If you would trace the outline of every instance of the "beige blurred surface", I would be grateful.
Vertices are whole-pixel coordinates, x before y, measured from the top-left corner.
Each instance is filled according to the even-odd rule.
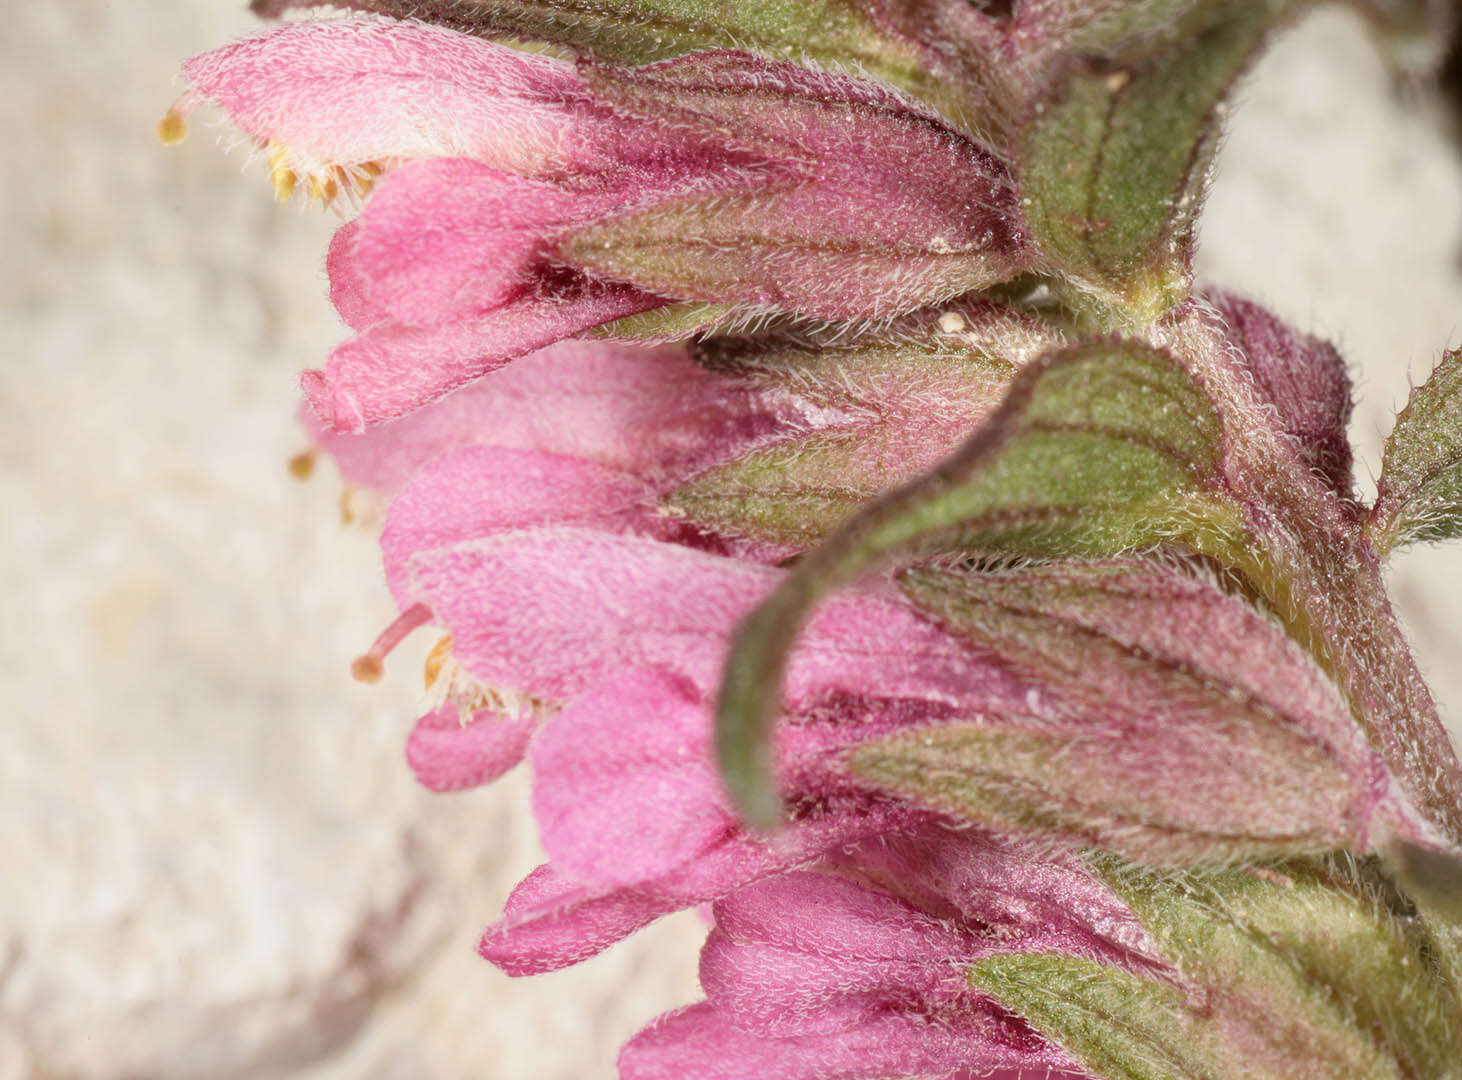
[[[284,463],[303,443],[294,426],[295,376],[343,334],[324,297],[323,254],[333,219],[275,207],[261,172],[218,150],[207,128],[173,151],[157,145],[151,130],[171,99],[176,61],[252,25],[230,2],[162,0],[143,6],[62,0],[16,7],[0,40],[0,110],[8,149],[0,169],[0,354],[0,701],[5,705],[0,740],[0,1078],[256,1077],[569,1079],[611,1077],[614,1048],[653,1014],[693,998],[698,919],[685,913],[573,972],[512,982],[475,957],[472,944],[515,880],[537,862],[522,775],[490,790],[436,797],[416,789],[400,752],[420,702],[419,661],[430,641],[409,641],[377,689],[352,685],[345,665],[392,615],[369,529],[340,524],[337,480],[327,467],[305,486],[289,481]],[[1324,14],[1280,44],[1244,93],[1203,232],[1202,271],[1340,342],[1357,371],[1360,402],[1354,432],[1367,476],[1394,408],[1459,332],[1462,168],[1437,116],[1396,99],[1374,52],[1346,17]],[[1462,547],[1407,554],[1393,573],[1398,598],[1449,716],[1462,716]]]

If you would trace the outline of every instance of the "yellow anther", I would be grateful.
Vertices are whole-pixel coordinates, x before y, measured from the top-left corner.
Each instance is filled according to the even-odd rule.
[[[292,195],[296,185],[296,176],[291,170],[285,169],[272,170],[271,176],[273,187],[276,197],[280,203],[287,203]]]
[[[184,115],[175,109],[170,109],[157,125],[157,135],[162,144],[170,146],[180,144],[187,136],[188,131]]]
[[[316,464],[317,454],[316,450],[308,450],[298,453],[289,459],[288,468],[292,476],[296,479],[302,481],[309,479],[313,472]]]
[[[258,144],[266,153],[274,192],[281,203],[287,203],[298,190],[303,189],[307,194],[308,201],[328,208],[342,195],[361,199],[373,189],[376,180],[388,170],[388,163],[369,161],[353,165],[325,164],[309,167],[298,164],[281,141],[271,139],[266,142],[261,140]]]
[[[431,650],[426,658],[424,666],[424,683],[427,691],[431,691],[441,676],[444,666],[451,657],[451,652],[453,640],[451,635],[446,635],[439,640]]]
[[[287,203],[295,188],[297,181],[297,176],[289,162],[288,155],[282,144],[271,141],[268,145],[268,158],[272,185],[277,198],[282,203]]]

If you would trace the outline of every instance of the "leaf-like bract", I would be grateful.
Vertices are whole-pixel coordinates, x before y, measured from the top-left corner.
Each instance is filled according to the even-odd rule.
[[[627,119],[650,122],[676,137],[763,155],[776,167],[761,181],[732,192],[708,191],[655,202],[564,236],[559,251],[568,261],[606,277],[635,283],[670,298],[723,302],[837,320],[888,318],[1017,276],[1027,268],[1029,255],[1007,170],[993,153],[912,99],[880,83],[822,72],[740,51],[716,50],[629,70],[588,66],[583,73],[597,100]]]
[[[1017,142],[1015,158],[1028,228],[1046,264],[1122,322],[1147,323],[1183,299],[1190,288],[1193,225],[1205,190],[1225,100],[1275,22],[1292,6],[1291,0],[1257,0],[1252,3],[1203,5],[1207,16],[1194,37],[1144,60],[1070,60],[1037,104]]]
[[[1226,870],[1171,876],[1132,871],[1107,858],[1096,859],[1108,883],[1131,906],[1179,977],[1165,982],[1079,958],[1044,953],[991,957],[972,966],[971,982],[1023,1016],[1100,1075],[1125,1080],[1193,1080],[1217,1076],[1322,1080],[1343,1076],[1366,1080],[1399,1080],[1414,1077],[1454,1078],[1462,1074],[1462,1028],[1455,1023],[1459,1004],[1435,963],[1435,942],[1399,906],[1372,864],[1304,861],[1251,870]]]
[[[1134,559],[1031,567],[996,574],[919,568],[901,575],[904,589],[924,612],[994,653],[1040,688],[1028,716],[991,716],[974,723],[909,732],[862,745],[851,757],[854,771],[879,787],[979,824],[1059,834],[1126,853],[1146,864],[1194,864],[1365,847],[1377,802],[1371,793],[1378,763],[1342,700],[1308,656],[1275,624],[1200,575],[1152,561]]]
[[[1047,355],[1018,374],[1004,402],[969,441],[936,469],[851,518],[820,548],[807,556],[780,589],[740,625],[734,640],[719,705],[717,749],[730,790],[751,821],[770,826],[779,816],[766,758],[766,737],[774,716],[785,659],[807,614],[827,593],[895,554],[907,556],[962,549],[1050,556],[1101,556],[1171,544],[1197,551],[1223,553],[1240,541],[1242,510],[1225,495],[1221,473],[1223,432],[1218,413],[1201,386],[1171,354],[1138,343],[1112,341],[1074,347]]]
[[[701,363],[804,401],[820,419],[811,429],[785,437],[699,475],[667,498],[668,509],[712,530],[803,548],[819,541],[866,502],[930,469],[949,453],[995,408],[1019,367],[1061,339],[1026,316],[992,303],[963,304],[935,318],[919,314],[848,342],[775,337],[710,341],[699,347]]]
[[[1377,499],[1368,528],[1377,547],[1383,554],[1397,546],[1415,542],[1451,539],[1462,535],[1462,349],[1447,353],[1424,384],[1414,390],[1386,443]]]

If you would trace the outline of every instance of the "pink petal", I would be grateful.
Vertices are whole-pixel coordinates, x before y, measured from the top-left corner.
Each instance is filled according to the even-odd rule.
[[[353,433],[408,414],[520,356],[613,319],[660,306],[663,301],[630,287],[577,281],[568,284],[557,294],[525,293],[479,318],[424,328],[410,327],[394,322],[377,323],[337,348],[323,370],[306,371],[301,381],[311,406],[327,428]]]
[[[417,412],[359,435],[326,431],[307,408],[302,420],[321,448],[333,456],[348,482],[390,494],[404,486],[423,463],[456,446],[480,443],[553,453],[669,482],[720,461],[802,419],[803,411],[781,396],[709,373],[675,346],[651,348],[607,342],[566,340],[537,351]]]
[[[512,895],[504,918],[485,932],[480,949],[483,955],[511,975],[551,971],[582,961],[665,914],[724,896],[745,884],[804,864],[833,849],[885,833],[902,831],[930,820],[926,814],[867,800],[859,804],[815,810],[771,838],[753,837],[738,828],[703,850],[694,860],[666,874],[631,887],[607,888],[578,883],[550,864],[537,869]]]
[[[419,782],[433,791],[451,791],[485,784],[501,776],[521,761],[539,724],[539,717],[530,714],[518,717],[497,716],[486,710],[478,712],[469,724],[462,724],[457,706],[449,703],[420,718],[406,745],[406,758]]]
[[[938,964],[950,958],[979,955],[985,951],[978,937],[959,920],[939,919],[921,912],[907,901],[866,884],[825,872],[797,871],[746,886],[715,905],[715,922],[729,947],[742,947],[756,942],[820,956],[914,965]],[[958,843],[958,833],[946,833],[951,842]],[[887,841],[897,846],[903,843],[902,837]]]
[[[781,580],[779,571],[658,541],[567,525],[493,535],[407,555],[402,566],[389,568],[399,604],[426,603],[454,636],[456,656],[468,671],[489,685],[508,686],[552,700],[567,700],[628,667],[666,668],[688,676],[705,695],[718,685],[729,632],[739,618]],[[789,701],[806,703],[833,692],[931,700],[970,709],[1009,711],[1033,706],[1023,685],[980,653],[926,621],[897,600],[851,592],[825,605],[812,621],[793,660],[788,681]]]
[[[356,256],[356,246],[361,227],[360,219],[345,224],[334,233],[328,250],[326,266],[330,284],[330,298],[342,320],[353,330],[362,331],[391,317],[389,311],[372,299],[369,282],[360,270]]]
[[[604,123],[587,110],[580,81],[569,63],[425,24],[362,16],[289,23],[188,60],[183,68],[192,92],[221,106],[239,128],[258,139],[274,139],[286,147],[292,160],[306,167],[328,163],[348,165],[401,158],[468,157],[523,175],[550,175],[583,166],[593,125]]]
[[[479,953],[509,975],[522,976],[553,971],[585,960],[658,918],[679,908],[679,904],[627,889],[596,893],[563,876],[549,864],[541,865],[515,889],[508,902],[504,919],[486,929],[478,945]]]
[[[737,1029],[709,1004],[704,1003],[668,1014],[627,1043],[619,1058],[620,1080],[748,1080],[925,1080],[963,1069],[985,1072],[997,1068],[1040,1067],[1070,1065],[1058,1053],[1042,1045],[1019,1045],[1019,1036],[993,1023],[984,1028],[953,1028],[898,1014],[881,1016],[847,1030],[820,1035],[775,1039]]]
[[[499,531],[545,524],[581,522],[627,525],[651,511],[640,508],[654,497],[641,478],[612,468],[544,452],[478,444],[447,452],[422,468],[411,485],[392,502],[381,541],[389,585],[399,594],[407,589],[403,574],[414,552],[443,549]]]
[[[715,841],[738,826],[727,808],[711,761],[706,710],[694,688],[678,677],[660,672],[632,672],[587,694],[546,725],[531,750],[535,779],[533,803],[543,845],[558,868],[570,876],[600,886],[632,885],[651,879],[696,857]]]
[[[731,810],[712,759],[710,705],[689,681],[666,672],[634,671],[593,688],[548,724],[533,743],[534,805],[542,842],[559,870],[594,887],[633,886],[658,895],[676,895],[690,902],[761,872],[760,867],[801,861],[856,836],[883,829],[881,810],[847,777],[842,752],[849,745],[907,725],[906,711],[867,701],[847,724],[828,719],[785,726],[778,735],[781,786],[797,809],[785,832],[773,838],[746,833]]]
[[[1075,858],[1057,847],[965,829],[955,831],[932,819],[903,833],[895,843],[862,842],[831,854],[828,861],[880,879],[900,882],[908,898],[923,910],[941,918],[994,928],[997,933],[1025,948],[1065,952],[1132,967],[1161,966],[1159,948],[1130,909]]]
[[[429,326],[491,311],[525,288],[530,280],[530,267],[543,250],[544,238],[569,219],[576,199],[551,183],[524,178],[466,159],[433,159],[408,164],[386,175],[372,195],[359,221],[353,272],[365,281],[368,294],[397,321],[408,326]]]
[[[778,1037],[840,1030],[896,1008],[929,1014],[937,1010],[921,1004],[975,999],[963,977],[962,965],[998,948],[958,923],[937,920],[883,891],[825,873],[798,871],[741,888],[715,905],[716,924],[701,955],[701,984],[712,1003],[739,1027]]]

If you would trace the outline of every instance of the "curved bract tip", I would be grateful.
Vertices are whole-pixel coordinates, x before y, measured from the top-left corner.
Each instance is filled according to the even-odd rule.
[[[743,620],[733,636],[717,707],[715,749],[722,776],[735,807],[747,824],[763,831],[775,830],[782,822],[782,807],[774,776],[770,735],[779,709],[780,692],[790,652],[815,598],[802,599],[789,587],[797,583],[795,575],[785,586]]]

